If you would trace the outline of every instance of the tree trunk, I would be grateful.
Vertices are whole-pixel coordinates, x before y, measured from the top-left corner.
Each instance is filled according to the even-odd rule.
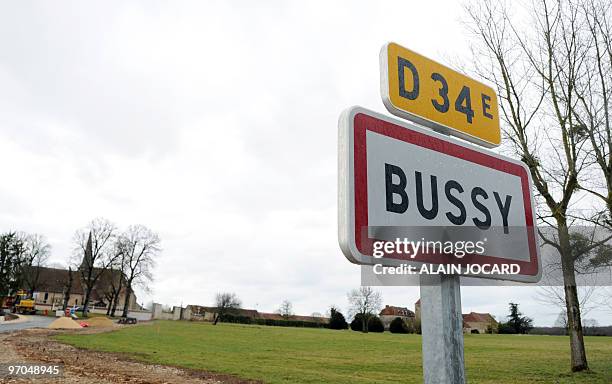
[[[362,320],[362,332],[367,333],[368,333],[368,322],[365,315],[364,317],[363,315]]]
[[[129,308],[131,295],[132,290],[131,287],[131,282],[128,282],[127,286],[126,287],[126,295],[123,308],[122,317],[127,317],[128,315]]]
[[[65,311],[68,306],[69,302],[70,293],[69,290],[66,290],[64,294],[62,306],[62,311]]]
[[[119,299],[119,293],[117,293],[113,300],[112,304],[112,308],[110,314],[111,317],[114,317],[115,315],[116,310],[118,305]]]
[[[561,250],[561,256],[567,317],[567,325],[570,338],[571,362],[571,368],[573,372],[587,370],[588,366],[585,348],[584,347],[583,330],[581,322],[581,316],[575,276],[574,262],[571,251],[568,228],[565,223],[560,223],[558,228],[559,242]]]
[[[122,288],[122,283],[123,277],[121,276],[120,278],[119,285],[117,289],[114,293],[113,298],[111,304],[112,308],[110,314],[111,317],[114,317],[117,307],[119,300],[120,293]]]
[[[120,290],[120,288],[114,295],[111,304],[110,316],[113,317],[115,316],[115,313],[119,302]]]
[[[88,310],[91,292],[93,290],[88,288],[86,294],[85,299],[83,303],[83,317],[88,317]]]
[[[40,267],[38,266],[36,267],[35,268],[35,273],[32,281],[30,285],[29,297],[33,297],[37,287],[40,273]]]
[[[68,283],[65,287],[65,289],[63,301],[62,310],[65,311],[68,306],[69,302],[70,295],[72,288],[73,280],[72,271],[72,270],[69,266],[68,277]]]

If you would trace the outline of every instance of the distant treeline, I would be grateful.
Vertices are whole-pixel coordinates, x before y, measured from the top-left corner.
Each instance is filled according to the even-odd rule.
[[[535,327],[528,333],[538,335],[549,335],[558,336],[567,335],[567,330],[562,327]],[[612,336],[612,326],[599,326],[597,327],[587,327],[583,328],[584,336]]]

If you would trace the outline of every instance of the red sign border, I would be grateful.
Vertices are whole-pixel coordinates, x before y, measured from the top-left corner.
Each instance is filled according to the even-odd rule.
[[[505,264],[509,263],[518,264],[521,269],[520,275],[533,277],[540,273],[536,238],[529,179],[526,169],[521,165],[429,135],[369,115],[363,112],[358,112],[350,117],[353,128],[353,146],[354,194],[354,237],[357,250],[364,255],[372,255],[372,247],[375,240],[363,235],[363,229],[368,227],[367,159],[366,131],[371,131],[398,140],[425,148],[519,177],[521,181],[526,222],[526,227],[530,257],[530,261],[523,261],[487,255],[467,255],[461,259],[453,258],[452,263],[457,264]],[[449,263],[449,255],[433,254],[428,254],[426,260],[418,255],[410,260],[425,263]],[[401,260],[408,260],[405,255],[391,255],[385,257]]]

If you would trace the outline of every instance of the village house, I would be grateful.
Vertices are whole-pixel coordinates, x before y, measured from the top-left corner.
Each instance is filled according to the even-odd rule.
[[[480,334],[489,333],[497,333],[497,328],[498,324],[496,320],[488,313],[479,313],[471,312],[468,314],[463,314],[463,332],[466,333]]]
[[[39,267],[37,271],[38,275],[32,294],[37,310],[54,310],[62,307],[65,293],[70,279],[69,274],[69,270],[56,268]],[[119,279],[121,278],[121,272],[117,270],[103,270],[92,291],[90,298],[90,309],[97,308],[102,308],[106,309],[110,304],[112,299],[113,285],[118,286]],[[78,307],[83,305],[85,297],[85,293],[81,276],[80,270],[72,271],[72,285],[69,294],[68,307]],[[118,310],[121,311],[126,297],[125,279],[119,297],[119,301]],[[130,309],[135,309],[138,307],[136,295],[131,292],[130,303]],[[95,273],[100,273],[100,270],[96,270]]]
[[[405,307],[401,307],[386,305],[384,309],[383,308],[379,314],[379,316],[385,328],[385,330],[389,330],[389,326],[394,319],[398,317],[402,319],[407,324],[414,323],[415,319],[415,313]]]
[[[466,333],[478,334],[491,333],[497,333],[498,323],[490,313],[481,313],[471,312],[468,314],[462,314],[463,320],[463,332]],[[415,315],[417,320],[420,321],[421,311],[420,304],[420,298],[415,304]]]
[[[231,309],[226,312],[231,315],[236,316],[247,317],[253,319],[276,320],[288,320],[310,322],[321,323],[325,323],[329,322],[329,319],[325,317],[305,316],[299,315],[292,315],[286,318],[277,313],[266,313],[251,309],[244,309],[240,308],[238,309]],[[185,312],[189,314],[186,320],[199,321],[207,321],[211,322],[215,320],[218,310],[216,307],[210,307],[194,305],[188,305]]]

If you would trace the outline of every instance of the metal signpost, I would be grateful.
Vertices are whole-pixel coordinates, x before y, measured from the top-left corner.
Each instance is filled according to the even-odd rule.
[[[408,119],[413,122],[396,120],[360,107],[352,107],[342,113],[339,122],[339,244],[346,257],[355,264],[388,266],[411,265],[416,266],[445,264],[451,260],[462,265],[491,266],[510,264],[519,267],[519,273],[499,274],[460,273],[464,275],[522,282],[538,282],[541,271],[530,173],[523,163],[448,136],[457,136],[487,147],[499,145],[500,139],[496,94],[490,88],[397,45],[391,43],[384,46],[381,52],[381,88],[384,103],[392,113]],[[421,274],[421,316],[424,383],[429,384],[465,384],[460,283],[459,274]],[[465,254],[460,260],[441,253],[417,253],[409,257],[398,251],[385,252],[384,256],[374,256],[376,242],[391,241],[377,228],[426,228],[437,236],[452,236],[453,228],[473,230],[488,242],[486,254]]]

